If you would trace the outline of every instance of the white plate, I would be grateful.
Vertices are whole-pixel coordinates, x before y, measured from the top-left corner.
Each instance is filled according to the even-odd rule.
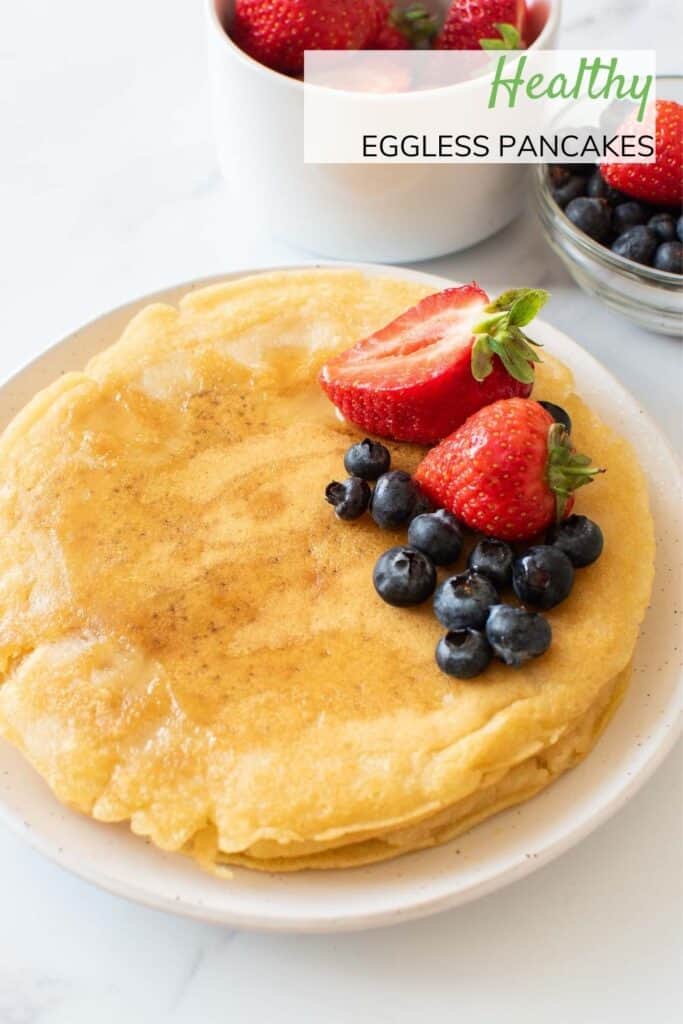
[[[590,758],[533,800],[499,815],[447,845],[369,867],[342,871],[272,875],[236,869],[233,881],[216,880],[179,855],[164,854],[130,832],[127,826],[102,825],[62,807],[14,747],[0,741],[0,816],[38,850],[80,876],[124,897],[164,910],[239,927],[286,931],[341,931],[388,924],[452,907],[490,892],[533,871],[576,843],[625,803],[647,779],[674,743],[680,716],[681,678],[674,660],[677,590],[674,570],[679,560],[681,501],[677,492],[678,470],[674,458],[655,425],[607,370],[567,337],[547,324],[537,323],[534,335],[575,371],[581,393],[599,413],[633,443],[648,474],[658,542],[657,573],[653,599],[637,649],[634,676],[625,701]],[[0,388],[0,429],[31,397],[63,371],[82,367],[89,357],[114,341],[131,316],[150,301],[175,302],[187,291],[218,280],[243,276],[245,272],[185,284],[150,295],[101,317],[57,344]],[[375,266],[362,268],[371,274],[383,273],[422,281],[439,289],[453,282],[416,272]]]

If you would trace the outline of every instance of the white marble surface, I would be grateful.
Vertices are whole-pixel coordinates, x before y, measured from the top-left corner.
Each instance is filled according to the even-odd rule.
[[[96,890],[45,861],[0,826],[0,1024],[52,1024],[169,1022],[379,1022],[446,1021],[607,1024],[673,1021],[680,1006],[681,855],[681,754],[671,756],[631,804],[577,849],[514,887],[451,913],[389,930],[338,937],[273,937],[231,932],[147,910]],[[235,268],[297,262],[304,255],[251,229],[249,183],[239,206],[229,206],[216,169],[207,116],[203,31],[199,0],[119,0],[114,5],[82,0],[6,2],[0,20],[0,373],[3,377],[70,329],[119,302],[169,283]],[[531,222],[520,220],[499,236],[467,253],[422,265],[455,278],[478,278],[489,287],[541,283],[554,293],[548,316],[598,356],[635,392],[675,445],[680,443],[681,348],[675,340],[650,335],[611,315],[576,289]],[[680,72],[681,6],[679,0],[566,0],[562,44],[657,48],[660,72]]]

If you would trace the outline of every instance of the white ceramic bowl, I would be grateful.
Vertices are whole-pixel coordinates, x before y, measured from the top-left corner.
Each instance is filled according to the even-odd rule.
[[[334,258],[395,263],[427,259],[466,248],[497,232],[519,213],[524,197],[525,166],[510,164],[452,165],[448,164],[344,165],[304,165],[303,160],[303,83],[274,71],[253,60],[233,43],[223,26],[229,26],[235,0],[205,0],[213,125],[220,164],[234,201],[239,203],[245,180],[250,183],[250,194],[261,198],[254,215],[263,217],[273,234],[310,251]],[[561,0],[534,0],[534,17],[546,16],[544,27],[531,46],[542,49],[553,49],[560,19]],[[416,102],[429,103],[429,93],[424,93]]]
[[[675,568],[680,557],[682,504],[675,460],[655,425],[608,371],[565,335],[547,324],[535,321],[535,337],[574,370],[582,394],[601,415],[633,443],[648,476],[658,541],[656,585],[635,655],[633,680],[624,700],[597,747],[585,761],[531,801],[497,815],[451,843],[375,865],[343,871],[303,872],[279,876],[236,868],[232,881],[213,878],[181,855],[161,852],[123,825],[100,824],[59,804],[42,780],[14,747],[0,740],[0,817],[37,849],[66,868],[112,892],[159,909],[237,927],[281,931],[342,931],[390,924],[453,907],[493,891],[534,871],[579,841],[625,803],[640,788],[674,743],[679,723],[682,683],[679,667],[672,653],[679,632],[675,610],[679,597]],[[98,351],[115,341],[131,317],[146,304],[157,301],[175,303],[190,289],[247,274],[243,271],[168,288],[111,311],[67,337],[0,386],[0,430],[33,395],[63,372],[80,368]],[[431,275],[379,267],[358,267],[370,274],[388,273],[441,289],[454,283]]]

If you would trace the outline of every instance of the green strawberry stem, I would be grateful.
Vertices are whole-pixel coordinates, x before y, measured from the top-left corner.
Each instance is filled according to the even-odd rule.
[[[389,21],[414,47],[426,46],[438,32],[438,27],[435,17],[420,3],[412,3],[405,11],[395,7],[390,14]]]
[[[548,449],[547,478],[549,486],[555,495],[556,505],[556,517],[559,522],[562,518],[569,498],[573,491],[592,482],[596,474],[604,473],[604,469],[591,466],[589,457],[573,452],[568,432],[561,423],[553,423],[548,432]]]
[[[474,328],[475,341],[471,352],[471,372],[476,381],[482,382],[492,371],[494,354],[499,357],[510,376],[523,383],[533,383],[534,377],[533,364],[541,361],[539,355],[533,350],[540,345],[528,337],[522,329],[533,319],[549,297],[549,293],[543,289],[520,288],[507,290],[485,308],[485,313],[490,314]]]
[[[479,42],[480,47],[485,50],[515,50],[525,48],[519,33],[516,27],[508,23],[495,23],[494,27],[500,33],[500,38],[480,39]]]

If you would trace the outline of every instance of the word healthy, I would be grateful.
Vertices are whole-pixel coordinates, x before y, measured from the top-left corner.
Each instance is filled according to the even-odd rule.
[[[488,109],[495,109],[500,95],[503,102],[507,99],[508,108],[514,108],[520,95],[532,100],[553,99],[577,100],[584,98],[595,100],[631,100],[638,103],[637,120],[641,123],[645,116],[648,99],[654,80],[652,75],[633,75],[629,78],[619,72],[618,58],[607,60],[581,58],[573,80],[565,73],[556,73],[549,77],[541,72],[535,72],[526,79],[524,73],[528,58],[524,56],[509,64],[506,55],[498,59],[489,95]],[[506,64],[510,71],[506,78]]]

